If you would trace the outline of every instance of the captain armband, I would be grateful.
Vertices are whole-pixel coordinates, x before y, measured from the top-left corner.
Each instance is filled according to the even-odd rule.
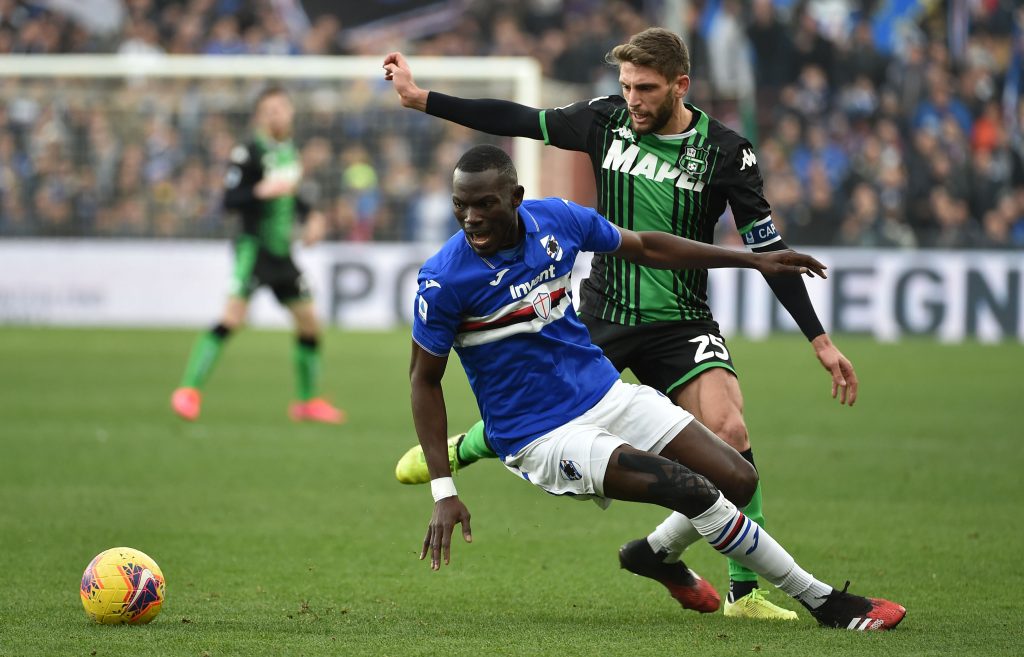
[[[754,221],[739,229],[739,232],[745,245],[752,250],[757,250],[775,243],[781,241],[781,237],[778,232],[773,222],[771,215],[762,219]]]

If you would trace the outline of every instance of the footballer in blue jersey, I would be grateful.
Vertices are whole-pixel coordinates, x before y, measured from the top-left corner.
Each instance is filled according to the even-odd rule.
[[[449,562],[453,526],[460,523],[465,540],[471,541],[470,514],[456,492],[448,459],[447,420],[442,381],[451,348],[459,354],[496,451],[510,470],[551,494],[657,504],[673,511],[664,523],[673,534],[702,538],[800,601],[823,626],[887,630],[902,621],[906,609],[896,603],[841,592],[810,575],[764,530],[740,512],[758,486],[756,469],[687,412],[650,387],[622,383],[576,316],[569,299],[571,264],[580,250],[601,251],[644,266],[671,269],[753,266],[767,276],[824,274],[822,265],[809,256],[786,251],[757,254],[724,249],[659,232],[636,232],[614,226],[593,211],[558,199],[526,202],[510,157],[495,146],[477,146],[464,154],[454,170],[452,203],[461,229],[421,270],[416,303],[410,376],[413,419],[430,475],[435,505],[419,558],[429,555],[433,570]],[[665,574],[664,564],[652,564],[652,573],[676,598],[703,612],[718,609],[718,596],[713,587],[691,571]]]
[[[466,371],[486,424],[489,440],[501,458],[514,454],[535,438],[562,425],[597,403],[620,377],[601,350],[590,342],[588,331],[575,314],[571,297],[571,271],[578,251],[611,252],[619,248],[621,233],[594,210],[560,199],[524,200],[517,211],[524,239],[517,246],[485,256],[476,251],[472,241],[480,239],[472,227],[456,235],[420,269],[413,338],[420,347],[435,356],[444,356],[454,346]]]

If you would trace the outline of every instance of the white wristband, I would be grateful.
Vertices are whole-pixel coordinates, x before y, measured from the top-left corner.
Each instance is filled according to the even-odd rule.
[[[457,492],[452,477],[442,477],[431,480],[431,489],[434,501],[437,502],[445,498],[457,496]]]

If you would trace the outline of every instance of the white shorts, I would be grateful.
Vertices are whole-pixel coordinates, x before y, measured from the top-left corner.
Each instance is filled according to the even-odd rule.
[[[628,444],[640,450],[657,454],[694,419],[691,414],[673,403],[664,395],[650,387],[617,381],[595,406],[574,420],[536,439],[517,453],[505,458],[504,463],[509,470],[553,495],[567,495],[582,499],[593,499],[604,508],[611,502],[603,497],[603,480],[611,454],[621,445]]]

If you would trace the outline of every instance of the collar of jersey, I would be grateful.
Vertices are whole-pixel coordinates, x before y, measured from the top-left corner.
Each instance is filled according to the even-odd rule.
[[[534,245],[540,243],[535,239],[530,238],[540,232],[539,224],[532,214],[521,205],[518,209],[518,216],[522,219],[525,230],[524,240],[516,246],[488,257],[478,256],[490,269],[498,269],[496,265],[518,261],[521,257],[527,265],[533,267],[543,263],[536,256]],[[511,252],[511,257],[506,258],[501,254]]]
[[[694,134],[697,130],[697,128],[703,115],[703,111],[688,103],[683,104],[694,114],[694,118],[691,123],[693,127],[681,133],[670,135],[660,135],[656,133],[650,133],[657,139],[665,141],[671,141],[686,138]]]

